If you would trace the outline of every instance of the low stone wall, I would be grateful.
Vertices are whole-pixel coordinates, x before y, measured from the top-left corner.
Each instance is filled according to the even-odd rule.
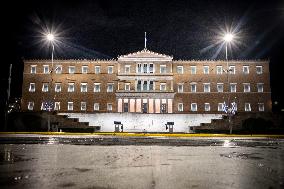
[[[219,114],[152,114],[130,113],[94,113],[90,114],[72,113],[59,113],[59,115],[66,115],[70,118],[79,118],[79,122],[89,122],[89,126],[101,126],[101,132],[113,132],[115,129],[114,125],[114,121],[120,121],[123,125],[123,131],[126,132],[170,132],[166,128],[165,124],[168,122],[174,122],[174,127],[173,132],[189,132],[189,126],[200,126],[201,123],[210,123],[212,119],[221,119],[223,115]]]

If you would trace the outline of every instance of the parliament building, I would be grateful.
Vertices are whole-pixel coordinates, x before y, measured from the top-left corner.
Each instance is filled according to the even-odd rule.
[[[122,121],[129,130],[145,130],[158,131],[164,121],[175,121],[176,128],[180,127],[182,132],[189,126],[196,126],[203,121],[209,121],[224,114],[224,104],[229,106],[233,103],[237,112],[270,112],[272,107],[271,98],[269,60],[174,60],[172,56],[161,54],[144,49],[137,52],[120,56],[116,59],[108,60],[73,59],[59,60],[24,60],[24,66],[21,107],[23,111],[39,111],[50,110],[55,111],[59,114],[78,118],[89,122],[90,126],[100,125],[104,131],[110,131],[114,121]],[[47,102],[51,105],[46,106]]]

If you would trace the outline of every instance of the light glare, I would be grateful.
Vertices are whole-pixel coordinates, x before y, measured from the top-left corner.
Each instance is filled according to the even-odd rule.
[[[47,38],[49,41],[53,41],[54,39],[54,35],[50,33],[48,35],[47,33]]]
[[[226,34],[224,37],[224,41],[229,42],[231,42],[233,40],[234,36],[230,33]]]

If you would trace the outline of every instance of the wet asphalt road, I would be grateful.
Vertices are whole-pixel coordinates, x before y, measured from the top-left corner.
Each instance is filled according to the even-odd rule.
[[[22,135],[17,137],[11,136],[0,136],[0,188],[95,188],[100,189],[111,188],[157,188],[161,189],[174,188],[265,188],[284,188],[284,139],[250,138],[188,138],[134,137],[128,138],[124,137],[82,136],[36,136],[30,137]]]

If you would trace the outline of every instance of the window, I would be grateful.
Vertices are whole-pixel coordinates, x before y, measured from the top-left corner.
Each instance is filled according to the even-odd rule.
[[[99,111],[99,103],[94,103],[94,109],[95,111]]]
[[[229,66],[229,73],[231,74],[235,74],[235,66]]]
[[[30,73],[33,74],[37,73],[36,72],[36,65],[31,65],[31,69]]]
[[[162,91],[166,91],[166,83],[160,83],[160,90]]]
[[[191,111],[197,111],[197,103],[191,103]]]
[[[43,73],[45,74],[49,74],[49,65],[43,65]]]
[[[75,87],[75,83],[68,83],[68,92],[74,92]]]
[[[46,110],[46,108],[44,104],[46,103],[42,102],[41,105],[41,110]]]
[[[249,74],[249,66],[243,66],[243,73],[245,74]]]
[[[147,81],[143,81],[143,90],[146,91],[147,89]]]
[[[100,66],[95,66],[95,74],[100,74]]]
[[[154,90],[154,82],[152,81],[150,81],[149,88],[149,90]]]
[[[94,83],[94,92],[100,92],[100,83]]]
[[[217,92],[223,92],[223,83],[217,83]]]
[[[196,92],[197,91],[196,88],[196,84],[191,84],[191,92]]]
[[[164,102],[162,102],[160,107],[161,111],[161,113],[167,113],[167,104]]]
[[[251,108],[250,103],[245,103],[245,111],[251,111]]]
[[[55,92],[61,92],[61,83],[55,83]]]
[[[210,85],[211,84],[207,83],[202,84],[204,85],[204,92],[210,92]]]
[[[143,73],[147,73],[148,67],[149,66],[145,63],[144,65],[143,63]]]
[[[58,110],[56,111],[60,110],[60,102],[55,102],[54,110]]]
[[[142,69],[141,65],[142,67],[141,63],[138,63],[137,66],[137,71],[138,73],[142,73]]]
[[[48,92],[48,83],[43,83],[42,90],[42,92]]]
[[[179,112],[183,111],[183,103],[178,103],[178,110]]]
[[[222,103],[218,103],[218,111],[223,111],[223,108],[224,104]]]
[[[75,66],[69,66],[68,69],[68,73],[70,74],[74,74],[75,72]]]
[[[81,111],[86,111],[86,102],[81,102]]]
[[[150,63],[149,66],[149,73],[154,73],[154,67],[153,63]]]
[[[210,103],[205,103],[204,106],[204,110],[206,111],[210,111]]]
[[[263,73],[263,69],[262,66],[256,66],[256,73],[258,74],[262,74]]]
[[[247,83],[242,84],[244,85],[244,92],[250,92],[250,85],[251,84]]]
[[[183,66],[177,66],[177,73],[179,74],[183,74]]]
[[[191,70],[191,74],[196,74],[196,66],[190,66]]]
[[[29,92],[35,92],[35,83],[30,83],[29,90]]]
[[[209,66],[203,66],[203,73],[205,74],[209,74]]]
[[[164,74],[167,73],[166,66],[167,65],[160,65],[160,73]]]
[[[34,102],[28,102],[28,110],[33,110],[34,108]]]
[[[107,109],[108,111],[112,111],[112,103],[107,103]]]
[[[107,92],[113,92],[113,85],[115,84],[109,83],[107,85]]]
[[[61,74],[62,72],[62,65],[56,65],[55,72],[57,74]]]
[[[88,66],[82,66],[81,70],[82,68],[81,72],[82,71],[83,74],[87,74],[88,72]]]
[[[178,92],[181,93],[183,92],[183,84],[178,84]]]
[[[124,102],[124,112],[128,112],[128,102]]]
[[[140,80],[138,80],[137,85],[137,91],[141,91],[141,85],[142,81]]]
[[[257,92],[263,92],[263,83],[257,83]]]
[[[237,84],[233,83],[231,83],[230,86],[230,92],[236,92],[236,88]]]
[[[264,103],[258,103],[258,107],[259,111],[264,111]]]
[[[108,74],[113,74],[113,66],[108,66]]]
[[[68,108],[67,106],[68,111],[73,111],[73,102],[68,102]]]
[[[217,74],[222,74],[223,73],[223,69],[222,66],[217,66]]]
[[[81,83],[81,92],[87,92],[87,83]]]
[[[125,91],[130,91],[130,83],[125,83]]]
[[[125,65],[125,73],[130,73],[130,65]]]

